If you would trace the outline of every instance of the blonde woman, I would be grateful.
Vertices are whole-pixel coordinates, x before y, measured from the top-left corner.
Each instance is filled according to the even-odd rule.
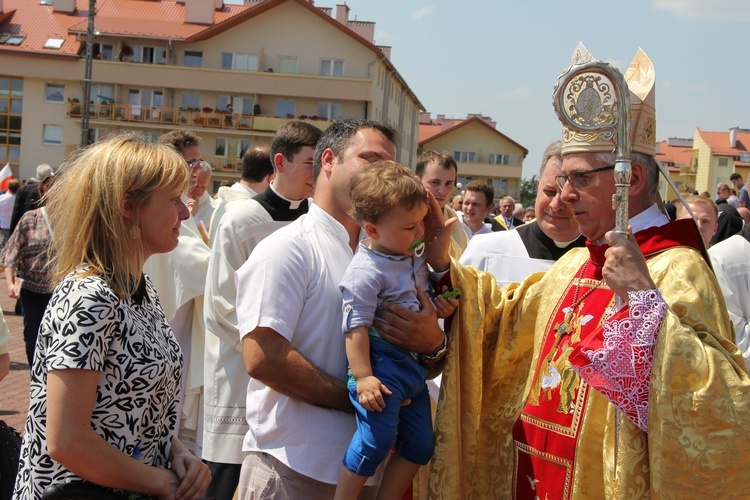
[[[54,235],[52,284],[56,285],[41,325],[31,377],[31,396],[14,499],[38,498],[51,483],[88,482],[123,492],[137,492],[162,499],[199,497],[210,481],[208,469],[174,437],[182,361],[181,354],[149,278],[141,273],[145,261],[151,254],[171,251],[177,246],[180,224],[190,215],[181,198],[187,186],[188,171],[181,156],[170,146],[150,143],[140,136],[125,133],[92,145],[62,167],[60,177],[48,195],[49,218]]]

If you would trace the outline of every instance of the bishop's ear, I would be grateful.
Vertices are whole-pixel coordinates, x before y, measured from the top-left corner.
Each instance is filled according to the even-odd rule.
[[[631,180],[628,192],[629,197],[635,196],[646,190],[647,182],[646,169],[644,165],[640,163],[634,162],[631,165]]]

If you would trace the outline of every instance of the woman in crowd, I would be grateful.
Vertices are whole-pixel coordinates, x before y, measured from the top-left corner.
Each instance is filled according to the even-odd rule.
[[[19,299],[23,310],[25,347],[28,364],[32,365],[38,332],[45,309],[51,297],[51,291],[49,277],[49,247],[51,235],[47,208],[43,207],[26,212],[21,218],[2,251],[0,263],[4,268],[9,297]],[[40,180],[38,188],[40,203],[44,205],[45,195],[57,178],[53,175],[49,175]]]
[[[177,245],[180,225],[190,214],[181,199],[189,176],[183,160],[170,146],[148,143],[142,136],[127,134],[113,136],[84,150],[62,167],[59,179],[48,195],[49,220],[54,234],[52,245],[54,252],[52,281],[56,286],[42,322],[31,377],[30,402],[14,499],[40,498],[45,488],[52,483],[87,482],[125,492],[135,492],[163,499],[199,497],[210,481],[209,469],[174,437],[182,362],[180,352],[149,278],[142,274],[143,263],[152,254],[172,251]]]

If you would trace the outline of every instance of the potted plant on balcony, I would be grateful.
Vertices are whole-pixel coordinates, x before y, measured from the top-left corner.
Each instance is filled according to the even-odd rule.
[[[203,125],[205,121],[203,116],[199,114],[193,116],[193,123],[196,125]]]
[[[82,114],[82,109],[78,98],[68,98],[68,100],[71,104],[69,106],[69,115],[75,117],[80,117]]]

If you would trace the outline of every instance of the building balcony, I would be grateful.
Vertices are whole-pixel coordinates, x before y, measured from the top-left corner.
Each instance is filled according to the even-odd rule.
[[[325,131],[333,122],[324,118],[303,116],[299,117],[288,116],[284,117],[231,113],[216,110],[212,108],[192,109],[153,107],[111,103],[91,103],[89,111],[89,121],[96,121],[120,123],[122,122],[190,127],[191,128],[222,129],[226,130],[268,132],[274,133],[286,123],[294,119],[305,121]],[[82,119],[82,103],[72,100],[67,102],[67,118]]]
[[[696,166],[692,165],[681,165],[679,168],[679,175],[682,176],[696,176],[697,172],[697,170]]]
[[[243,166],[241,158],[224,157],[216,156],[204,156],[204,160],[209,162],[212,166],[212,169],[217,172],[227,172],[241,174]],[[80,144],[65,144],[65,158],[68,159],[80,148]]]

